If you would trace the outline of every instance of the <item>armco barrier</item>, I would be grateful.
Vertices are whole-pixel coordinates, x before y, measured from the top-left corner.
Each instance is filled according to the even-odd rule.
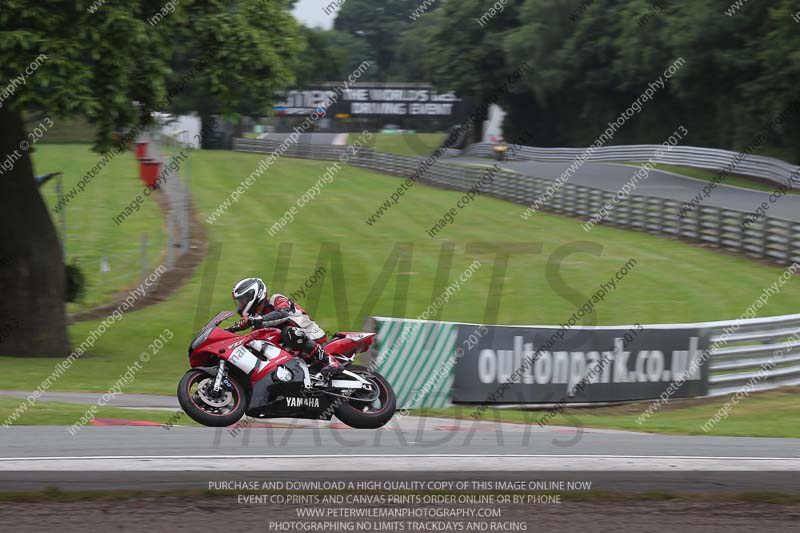
[[[686,369],[690,360],[707,365],[708,370],[701,373],[707,381],[707,395],[714,396],[773,389],[778,387],[800,385],[800,314],[765,318],[690,324],[663,324],[642,326],[642,331],[651,333],[650,341],[640,336],[645,348],[651,348],[653,341],[667,345],[671,342],[675,347],[692,346],[691,333],[696,332],[706,340],[700,340],[696,350],[689,349],[687,359],[676,366]],[[477,324],[425,321],[384,317],[369,317],[368,328],[378,333],[375,358],[377,370],[386,376],[396,389],[399,408],[443,407],[452,403],[454,387],[474,386],[473,381],[463,381],[455,374],[459,364],[471,361],[463,355],[456,356],[465,335],[475,331]],[[606,384],[598,374],[598,384],[588,383],[580,396],[568,399],[566,392],[575,389],[575,378],[569,382],[559,381],[560,387],[546,399],[540,394],[531,396],[539,398],[535,403],[556,403],[563,399],[571,402],[612,401],[631,392],[631,382],[619,383],[614,391],[614,377]],[[645,382],[651,388],[649,397],[656,398],[654,384],[666,389],[676,376],[662,372],[676,367],[666,354],[663,360],[667,363],[659,377],[651,375]],[[632,326],[575,328],[569,330],[576,335],[586,332],[603,338],[599,343],[608,345],[608,334],[621,334]],[[526,403],[518,393],[508,392],[495,399],[495,403]],[[631,372],[636,372],[639,356],[634,339],[627,364]],[[494,347],[506,351],[511,359],[508,339],[501,336],[499,342],[497,337],[487,337]],[[529,370],[531,383],[521,386],[533,389],[552,385],[538,382],[536,373]],[[553,326],[494,326],[524,331],[532,329],[553,330]],[[582,340],[588,348],[599,342],[591,337]],[[616,371],[611,363],[608,373],[613,375]],[[505,368],[505,374],[513,373],[514,368]],[[699,386],[696,382],[691,390],[698,392]],[[692,395],[678,392],[674,397]],[[631,374],[635,386],[637,378],[635,373]],[[476,344],[475,350],[487,348]],[[641,369],[646,369],[646,355]],[[583,375],[587,375],[590,369],[587,365]],[[689,388],[690,380],[684,387]]]
[[[787,266],[800,261],[800,223],[771,217],[764,217],[752,223],[744,230],[740,227],[748,218],[748,213],[709,206],[701,206],[683,216],[679,213],[684,204],[673,200],[637,195],[632,195],[613,209],[600,224],[648,232],[700,243],[770,261]],[[593,188],[565,183],[540,209],[587,220],[607,204],[612,204],[613,193]],[[545,193],[552,180],[528,176],[508,171],[498,171],[492,177],[492,183],[482,188],[480,193],[524,205],[531,205]],[[484,169],[449,163],[442,157],[420,174],[418,181],[440,187],[462,191],[467,191],[487,173]],[[351,164],[388,174],[407,178],[426,165],[426,158],[389,154],[363,149],[347,160]],[[309,145],[293,144],[284,152],[285,156],[324,160],[336,160],[350,151],[346,146]],[[233,149],[244,152],[271,153],[280,145],[276,141],[235,139]]]
[[[711,353],[711,373],[709,381],[711,395],[721,395],[733,393],[746,386],[749,390],[766,390],[783,386],[800,385],[800,314],[738,321],[713,322],[705,325],[711,330],[711,345],[720,344]]]
[[[624,145],[618,146],[599,147],[587,155],[587,161],[644,163],[652,161],[662,164],[697,167],[721,172],[729,168],[730,173],[762,178],[780,184],[787,183],[795,189],[800,188],[800,168],[781,160],[769,157],[743,154],[726,150],[685,146],[673,146],[667,152],[662,145]],[[512,154],[508,153],[509,158],[517,160],[530,160],[554,162],[571,162],[586,152],[586,148],[540,148],[523,146]],[[478,143],[469,146],[457,155],[483,156],[494,157],[494,143]],[[655,157],[658,151],[662,152],[661,157]],[[453,151],[448,155],[456,155]]]

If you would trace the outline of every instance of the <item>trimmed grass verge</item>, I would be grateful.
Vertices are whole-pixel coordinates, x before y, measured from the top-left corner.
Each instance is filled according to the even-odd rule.
[[[79,421],[93,404],[78,404],[59,402],[37,402],[29,408],[11,425],[22,426],[71,426]],[[181,417],[176,417],[174,411],[129,409],[109,407],[99,407],[95,418],[100,419],[105,418],[143,421],[164,424],[171,422],[177,425],[199,425],[181,412]],[[26,400],[15,398],[0,398],[0,423],[4,422]]]
[[[800,387],[791,387],[772,391],[753,394],[740,400],[738,404],[734,405],[728,416],[707,433],[701,427],[731,398],[727,397],[693,400],[675,400],[663,406],[641,424],[637,423],[638,416],[647,409],[649,402],[597,408],[568,408],[551,419],[547,425],[628,430],[653,433],[691,435],[800,438]],[[512,409],[491,409],[478,412],[474,407],[465,405],[444,409],[414,409],[410,414],[418,416],[451,417],[472,420],[472,413],[478,413],[481,420],[534,424],[548,412]]]
[[[463,194],[416,184],[374,227],[363,222],[396,190],[401,179],[345,165],[273,238],[265,231],[328,172],[331,163],[284,158],[278,159],[208,230],[209,243],[219,243],[215,275],[203,280],[203,267],[168,301],[126,314],[99,337],[89,355],[76,361],[51,390],[105,392],[166,327],[175,335],[123,391],[171,394],[188,366],[186,350],[197,329],[218,311],[231,309],[230,288],[237,280],[251,276],[263,277],[273,291],[289,294],[298,291],[321,266],[327,270],[298,301],[326,330],[360,330],[366,315],[418,317],[476,258],[482,265],[451,299],[438,319],[469,322],[485,322],[487,302],[498,303],[498,315],[489,319],[499,324],[558,324],[564,322],[632,257],[639,263],[597,307],[583,325],[690,322],[737,318],[784,270],[657,236],[603,227],[586,234],[574,219],[541,213],[523,223],[519,216],[522,207],[488,197],[478,197],[433,239],[425,233]],[[191,153],[192,192],[202,221],[259,165],[262,155],[206,150]],[[33,390],[52,373],[58,359],[0,357],[0,389]],[[791,280],[758,311],[764,316],[794,313],[800,300],[800,280]],[[90,202],[94,209],[90,216],[110,221],[120,205],[101,201],[106,189],[98,181],[76,203]],[[113,244],[114,234],[87,230],[86,236],[77,237],[72,246],[94,250],[98,241]],[[73,345],[80,344],[101,321],[89,321],[70,327]],[[452,261],[444,286],[436,286],[441,254],[452,246]],[[52,167],[64,167],[68,159],[89,149],[73,146],[53,155]],[[540,246],[540,251],[519,253],[519,245]],[[497,260],[498,253],[510,253],[506,266]],[[147,218],[140,212],[124,228]],[[556,261],[556,251],[572,250]],[[91,226],[91,218],[81,224]]]

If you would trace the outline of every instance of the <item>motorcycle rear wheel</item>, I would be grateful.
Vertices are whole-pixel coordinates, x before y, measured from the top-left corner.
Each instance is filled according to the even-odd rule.
[[[351,399],[336,407],[334,413],[340,421],[354,428],[363,429],[375,429],[383,426],[390,421],[396,410],[396,396],[389,382],[381,375],[362,366],[350,365],[346,369],[361,376],[377,385],[379,393],[376,400],[368,402],[362,402],[358,400],[357,393],[354,393]]]
[[[238,422],[244,415],[249,402],[245,391],[236,379],[229,379],[232,389],[225,393],[232,395],[225,405],[217,406],[206,403],[202,396],[208,392],[200,392],[199,388],[208,386],[207,379],[213,382],[214,377],[204,371],[194,369],[187,372],[180,381],[177,392],[179,402],[185,413],[198,423],[211,427],[226,427]]]

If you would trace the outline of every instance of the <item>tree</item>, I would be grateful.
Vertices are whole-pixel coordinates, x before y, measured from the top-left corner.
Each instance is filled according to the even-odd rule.
[[[0,222],[2,226],[0,285],[4,293],[0,305],[0,322],[16,318],[20,327],[4,341],[2,350],[9,355],[30,356],[62,355],[68,352],[64,307],[64,263],[51,217],[36,187],[30,154],[36,137],[24,130],[23,114],[49,121],[82,114],[98,127],[97,150],[112,150],[114,130],[148,125],[152,111],[170,111],[179,93],[200,84],[222,113],[233,113],[252,102],[266,110],[280,88],[292,82],[290,67],[301,45],[297,24],[288,12],[293,2],[286,0],[183,0],[169,13],[163,0],[89,1],[33,3],[22,0],[1,0],[0,5],[0,80],[13,80],[0,90],[0,157],[5,163],[0,180]],[[168,66],[175,55],[183,68],[173,74]],[[86,195],[94,187],[102,185],[86,183]]]
[[[707,0],[696,6],[678,4],[665,19],[666,30],[663,45],[687,58],[687,65],[678,87],[682,105],[686,110],[691,122],[687,125],[694,141],[697,132],[701,145],[743,149],[798,98],[797,84],[800,78],[800,31],[790,16],[796,8],[796,2],[786,1],[748,3],[732,16],[723,14],[732,4],[726,0]],[[758,146],[758,151],[800,160],[799,135],[800,123],[796,113],[774,130],[766,146]]]
[[[660,143],[680,124],[689,130],[688,144],[742,150],[797,98],[796,82],[800,77],[800,33],[791,17],[793,2],[749,3],[731,17],[724,13],[732,6],[730,0],[704,0],[690,3],[662,2],[658,12],[649,0],[604,0],[563,2],[558,0],[526,0],[520,12],[519,25],[505,34],[505,47],[508,57],[527,57],[531,64],[530,75],[523,81],[533,96],[532,100],[515,99],[507,117],[518,125],[536,123],[541,146],[586,146],[653,81],[679,56],[686,62],[644,110],[631,119],[614,137],[613,144]],[[797,119],[785,121],[758,152],[799,156],[797,139],[800,132]]]
[[[183,17],[178,19],[173,26],[174,44],[169,65],[171,72],[167,84],[171,107],[178,113],[196,111],[206,123],[212,115],[224,115],[232,117],[267,115],[273,104],[286,87],[294,83],[295,64],[306,43],[300,26],[288,12],[288,8],[294,2],[251,0],[233,2],[195,2],[186,6]]]
[[[504,36],[504,48],[509,57],[525,58],[530,67],[525,78],[521,82],[532,101],[528,108],[536,113],[520,113],[518,105],[510,109],[509,120],[519,119],[520,114],[528,124],[536,124],[536,128],[530,128],[538,145],[547,146],[559,145],[586,146],[593,142],[606,126],[600,128],[628,106],[642,88],[617,69],[620,51],[618,47],[622,26],[631,18],[625,16],[625,3],[614,0],[596,0],[589,4],[582,1],[570,5],[556,0],[527,0],[521,8],[518,27],[509,29]],[[621,136],[632,128],[620,132]]]
[[[346,32],[365,41],[369,46],[373,57],[363,57],[357,58],[359,63],[364,60],[374,60],[376,65],[374,75],[378,81],[386,81],[395,55],[395,49],[400,35],[412,22],[410,15],[420,4],[419,0],[348,0],[340,9],[334,22],[334,29],[339,31]]]
[[[298,87],[306,87],[321,82],[339,82],[344,80],[364,61],[373,59],[367,42],[348,33],[334,30],[325,30],[303,27],[302,29],[305,39],[305,47],[298,57],[294,69]],[[361,79],[365,81],[370,79],[373,74],[373,70],[369,68]]]
[[[400,34],[397,39],[392,64],[388,67],[386,76],[389,81],[402,82],[428,82],[432,79],[429,66],[425,58],[429,54],[428,43],[437,27],[438,19],[435,15],[436,11],[432,11],[420,17]]]
[[[517,19],[520,1],[509,1],[502,10],[487,19],[483,16],[492,5],[480,0],[465,0],[461,2],[448,2],[435,12],[424,16],[436,18],[436,28],[431,30],[428,44],[427,67],[432,74],[434,83],[438,86],[456,90],[461,94],[472,98],[479,104],[478,109],[486,109],[491,103],[502,104],[519,88],[504,81],[525,63],[525,55],[517,59],[508,57],[503,48],[503,38],[506,32],[519,26]],[[481,127],[487,113],[479,113],[475,118],[473,141],[481,141]]]

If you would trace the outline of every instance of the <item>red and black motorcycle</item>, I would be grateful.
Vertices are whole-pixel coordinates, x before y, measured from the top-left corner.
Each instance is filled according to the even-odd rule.
[[[339,332],[325,346],[325,351],[340,361],[341,371],[327,379],[317,373],[296,353],[285,350],[280,344],[281,330],[274,328],[257,329],[244,336],[236,334],[236,326],[225,329],[219,328],[219,324],[234,315],[228,311],[216,315],[194,338],[189,348],[189,361],[192,368],[183,376],[178,387],[178,400],[186,414],[203,425],[216,427],[233,425],[245,415],[255,418],[275,418],[282,417],[330,420],[334,414],[344,423],[355,428],[377,428],[386,424],[393,416],[396,406],[396,396],[390,384],[378,372],[352,364],[356,354],[369,350],[376,333]]]

